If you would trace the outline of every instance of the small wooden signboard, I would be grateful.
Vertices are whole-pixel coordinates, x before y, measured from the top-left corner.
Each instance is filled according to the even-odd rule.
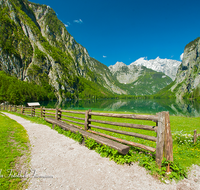
[[[28,103],[26,104],[30,107],[35,107],[40,106],[40,103],[38,102],[34,102],[30,103]]]

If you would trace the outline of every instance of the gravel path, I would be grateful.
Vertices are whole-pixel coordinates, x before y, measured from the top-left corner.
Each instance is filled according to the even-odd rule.
[[[157,180],[147,173],[145,169],[134,163],[129,166],[127,165],[117,165],[115,162],[111,161],[107,158],[103,158],[97,153],[83,146],[71,139],[57,133],[58,132],[45,125],[32,123],[31,122],[20,117],[5,112],[4,114],[15,120],[19,123],[27,130],[32,148],[31,153],[31,168],[37,172],[34,175],[30,180],[30,184],[28,189],[33,190],[37,189],[46,190],[50,189],[55,190],[55,189],[72,190],[92,190],[101,189],[105,190],[109,189],[124,190],[128,189],[135,190],[153,190],[158,189],[165,190],[200,190],[200,167],[194,165],[188,179],[181,180],[177,185],[174,181],[170,184],[164,184]]]

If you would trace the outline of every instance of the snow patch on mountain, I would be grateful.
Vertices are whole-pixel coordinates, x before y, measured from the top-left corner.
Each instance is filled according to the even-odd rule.
[[[150,69],[154,70],[158,72],[162,72],[168,76],[174,81],[175,80],[178,68],[181,63],[180,61],[168,59],[162,59],[158,57],[155,59],[148,60],[144,57],[140,58],[134,62],[129,65],[131,65],[144,66]]]

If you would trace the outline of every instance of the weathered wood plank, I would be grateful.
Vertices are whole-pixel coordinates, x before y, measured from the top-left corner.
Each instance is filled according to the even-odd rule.
[[[104,136],[104,137],[112,139],[122,143],[137,147],[141,148],[145,150],[152,151],[150,152],[155,152],[156,149],[152,147],[147,146],[142,144],[129,141],[122,139],[121,139],[108,135],[98,132],[90,130],[89,130],[90,132],[98,135]]]
[[[49,117],[54,118],[56,117],[52,115],[46,115],[45,113],[45,117]]]
[[[66,123],[66,124],[79,129],[83,129],[83,128],[74,124]],[[64,121],[63,123],[65,123]]]
[[[159,118],[158,123],[157,135],[156,154],[156,161],[159,167],[161,167],[161,165],[163,157],[164,142],[165,126],[165,113],[163,112],[159,112],[158,115]]]
[[[82,114],[86,115],[85,114],[85,112],[75,111],[62,110],[62,112],[69,113]]]
[[[132,136],[148,140],[153,141],[155,141],[156,143],[157,138],[152,136],[144,135],[136,133],[123,131],[119,130],[112,129],[103,127],[101,127],[89,124],[88,126],[91,127],[104,130],[113,132],[126,135]]]
[[[85,118],[82,118],[70,116],[66,115],[63,115],[61,116],[66,117],[76,119],[85,121]]]
[[[158,121],[158,116],[156,115],[144,115],[128,114],[121,114],[107,113],[103,113],[91,112],[90,115],[102,116],[109,117],[125,118],[133,119],[142,120],[150,120],[155,122]]]
[[[45,110],[45,113],[51,114],[55,115],[57,113],[51,112],[46,112]]]
[[[104,144],[119,151],[120,153],[125,155],[126,154],[127,154],[130,148],[129,146],[119,143],[103,137],[99,136],[96,135],[88,132],[81,129],[76,128],[69,125],[61,121],[56,121],[55,119],[45,118],[45,120],[53,124],[55,124],[59,126],[65,130],[69,130],[75,133],[78,132],[82,134],[83,136],[87,138],[88,137],[94,139],[97,143]]]
[[[89,121],[93,122],[106,124],[118,126],[125,127],[134,128],[147,130],[156,131],[157,129],[157,127],[155,126],[141,125],[137,124],[125,123],[112,122],[108,121],[97,120],[93,119],[89,119]]]
[[[52,111],[56,111],[56,109],[46,108],[42,108],[45,110]]]
[[[31,111],[32,107],[24,107],[22,108],[29,109],[30,109]]]
[[[32,111],[30,111],[24,110],[24,113],[32,113]]]
[[[55,119],[58,120],[58,108],[56,108]]]
[[[74,123],[84,125],[85,123],[80,122],[66,119],[64,118],[62,118],[62,120]]]
[[[173,145],[171,131],[170,127],[170,123],[169,112],[165,112],[165,132],[164,147],[164,158],[165,156],[166,160],[171,161],[173,161]]]

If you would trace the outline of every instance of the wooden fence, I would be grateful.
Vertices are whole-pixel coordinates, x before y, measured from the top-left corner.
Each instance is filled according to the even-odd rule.
[[[57,109],[49,109],[42,107],[38,108],[32,107],[14,106],[8,105],[1,105],[0,110],[5,110],[14,111],[23,114],[27,114],[31,116],[36,116],[50,118],[54,118],[55,120],[62,121],[66,123],[71,126],[81,129],[83,129],[88,132],[117,141],[121,143],[141,148],[142,149],[147,150],[152,152],[156,152],[156,161],[159,166],[161,166],[162,160],[164,156],[168,161],[173,161],[173,151],[172,138],[170,126],[169,112],[160,112],[155,115],[145,115],[125,114],[101,113],[93,112],[90,110],[84,112],[78,111],[72,111]],[[121,134],[135,137],[151,141],[156,142],[156,148],[147,146],[143,144],[132,142],[99,132],[98,132],[93,129],[99,129],[104,131],[108,131]],[[111,118],[121,118],[137,120],[144,120],[153,121],[155,125],[151,126],[138,124],[128,123],[121,123],[114,121],[107,121],[106,119],[102,120],[96,119],[100,116],[106,118],[110,117]],[[104,124],[117,126],[131,128],[146,130],[152,131],[156,133],[154,136],[150,136],[142,134],[124,131],[122,130],[118,130],[111,128],[99,126],[100,125]]]

